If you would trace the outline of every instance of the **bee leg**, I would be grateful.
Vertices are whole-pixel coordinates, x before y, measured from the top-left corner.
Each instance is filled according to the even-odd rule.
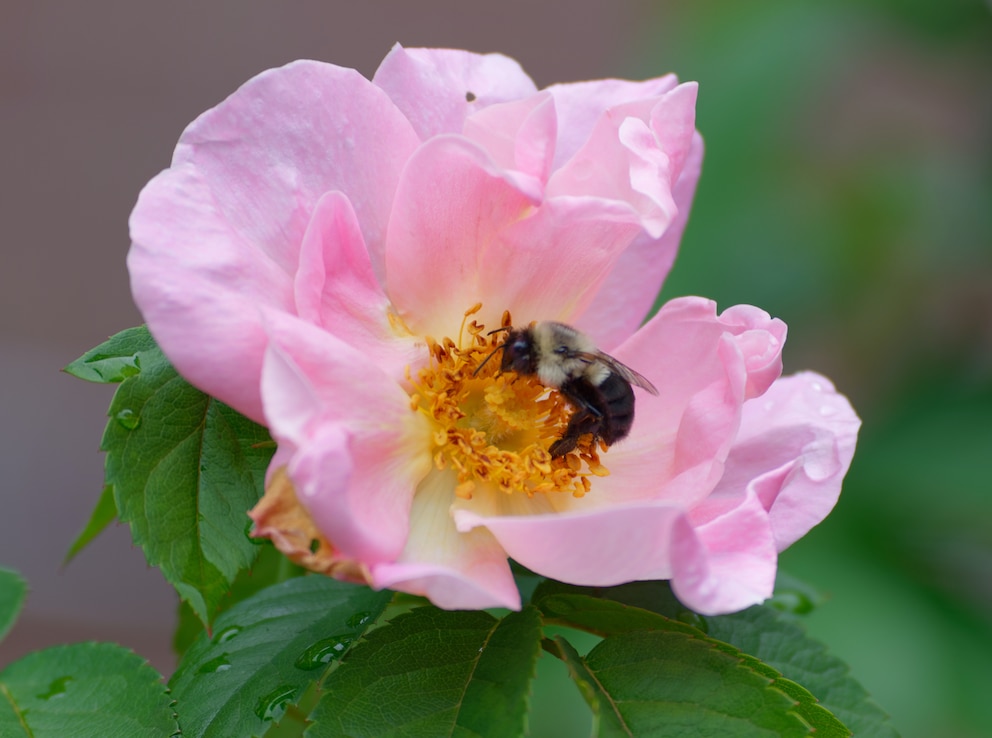
[[[575,449],[579,439],[583,435],[589,433],[598,438],[602,422],[601,418],[584,410],[577,410],[572,416],[561,437],[549,447],[549,453],[553,458],[563,456]]]

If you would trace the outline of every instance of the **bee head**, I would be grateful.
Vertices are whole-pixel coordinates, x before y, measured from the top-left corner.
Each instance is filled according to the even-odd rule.
[[[503,350],[501,365],[501,371],[513,371],[519,374],[530,374],[536,371],[534,351],[534,341],[528,328],[520,330],[511,330],[502,346]]]

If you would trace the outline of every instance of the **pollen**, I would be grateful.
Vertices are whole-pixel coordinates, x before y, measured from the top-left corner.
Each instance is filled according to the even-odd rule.
[[[547,449],[563,434],[573,410],[558,391],[543,386],[535,377],[500,372],[498,355],[487,361],[505,340],[502,332],[489,333],[484,325],[471,318],[482,306],[476,304],[465,313],[457,342],[448,337],[439,341],[427,338],[431,362],[411,378],[410,408],[427,416],[434,426],[432,456],[437,470],[451,469],[457,474],[456,496],[467,500],[482,489],[495,489],[502,493],[527,495],[567,493],[581,498],[592,490],[592,478],[610,474],[599,458],[600,444],[590,435],[582,436],[573,452],[554,459]],[[504,313],[500,328],[511,326],[510,313]]]

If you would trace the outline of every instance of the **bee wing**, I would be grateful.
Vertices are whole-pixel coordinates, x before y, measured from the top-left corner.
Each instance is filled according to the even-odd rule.
[[[605,365],[617,374],[632,384],[642,388],[654,395],[658,395],[659,391],[647,378],[619,361],[610,355],[598,351],[594,353],[583,352],[578,355],[581,359],[590,363],[600,363]]]

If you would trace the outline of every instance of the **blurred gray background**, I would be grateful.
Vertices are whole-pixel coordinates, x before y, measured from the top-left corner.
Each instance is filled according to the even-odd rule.
[[[671,2],[566,0],[479,2],[459,0],[332,2],[327,0],[179,2],[0,0],[0,419],[0,565],[19,570],[32,590],[17,626],[0,646],[0,667],[32,649],[87,639],[111,640],[134,648],[167,676],[175,666],[169,643],[177,605],[174,592],[131,544],[128,529],[113,526],[66,568],[60,562],[100,495],[103,460],[98,447],[112,388],[81,383],[57,370],[108,336],[141,321],[130,300],[125,262],[128,214],[143,183],[168,164],[175,141],[187,123],[263,69],[306,56],[356,68],[369,77],[393,43],[502,52],[517,58],[539,84],[609,76],[641,78],[672,72],[701,82],[698,125],[708,144],[702,180],[682,251],[663,294],[702,294],[727,304],[755,303],[788,322],[787,372],[812,367],[834,378],[866,421],[857,455],[836,513],[783,557],[783,568],[825,594],[827,600],[807,620],[809,630],[849,663],[906,737],[983,737],[992,718],[992,383],[992,23],[983,0],[841,0],[827,4],[780,0]],[[576,696],[543,691],[534,700],[554,706]],[[534,719],[532,735],[551,735],[550,724]]]

